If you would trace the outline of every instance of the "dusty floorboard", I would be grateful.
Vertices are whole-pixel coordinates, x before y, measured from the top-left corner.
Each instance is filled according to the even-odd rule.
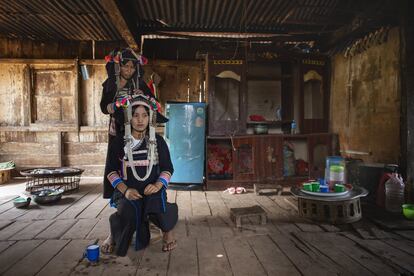
[[[385,229],[366,220],[343,227],[309,222],[298,217],[295,199],[289,196],[258,196],[251,192],[240,195],[232,195],[215,191],[168,191],[168,201],[178,203],[180,218],[175,230],[178,241],[178,248],[170,253],[161,252],[161,236],[157,230],[153,229],[151,246],[137,253],[131,248],[125,258],[105,254],[97,265],[92,265],[82,258],[83,251],[89,243],[101,243],[109,231],[108,217],[113,211],[101,196],[101,184],[83,184],[78,192],[65,196],[59,204],[49,206],[32,204],[29,209],[15,209],[12,204],[13,194],[0,198],[0,275],[11,275],[206,275],[399,275],[414,275],[414,252],[413,229],[395,230]],[[259,204],[267,213],[269,219],[267,225],[261,225],[254,219],[244,220],[242,229],[236,229],[229,217],[229,208],[250,206]]]

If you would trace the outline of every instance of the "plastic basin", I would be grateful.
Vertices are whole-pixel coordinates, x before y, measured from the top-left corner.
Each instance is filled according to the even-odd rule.
[[[414,220],[414,204],[404,204],[402,205],[403,209],[403,212],[404,216],[408,219]]]

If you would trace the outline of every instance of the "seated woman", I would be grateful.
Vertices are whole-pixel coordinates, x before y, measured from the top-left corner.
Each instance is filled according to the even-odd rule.
[[[109,172],[109,150],[113,141],[115,140],[115,136],[120,135],[122,138],[124,134],[124,117],[122,105],[123,100],[132,95],[143,94],[149,96],[153,96],[152,92],[143,79],[144,72],[142,65],[146,64],[147,60],[142,56],[135,53],[132,49],[127,48],[125,49],[114,49],[109,55],[105,57],[106,63],[107,78],[102,85],[103,89],[101,97],[100,106],[102,113],[110,115],[108,133],[108,148],[105,167],[104,188],[103,198],[111,198],[113,190],[106,176]],[[157,119],[157,123],[165,123],[169,120],[159,113]]]
[[[146,247],[150,242],[149,220],[163,231],[163,251],[169,251],[175,248],[176,244],[172,231],[178,219],[178,209],[176,204],[168,203],[166,196],[166,189],[173,171],[173,167],[168,147],[164,139],[155,133],[155,128],[157,113],[157,105],[153,98],[142,95],[132,97],[125,111],[131,119],[130,124],[125,126],[125,137],[116,136],[116,140],[111,145],[109,155],[109,172],[106,176],[114,189],[110,204],[117,207],[117,211],[109,217],[110,221],[111,234],[103,244],[101,249],[106,253],[110,253],[115,245],[115,253],[120,256],[125,256],[134,233],[136,231],[135,249],[138,250]]]

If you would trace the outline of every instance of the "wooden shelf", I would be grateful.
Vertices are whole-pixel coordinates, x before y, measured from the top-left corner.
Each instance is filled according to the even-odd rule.
[[[273,121],[268,120],[264,121],[247,121],[247,125],[258,125],[263,124],[271,126],[281,126],[283,122],[284,121]]]
[[[270,126],[281,126],[286,125],[284,126],[291,124],[292,121],[290,120],[273,120],[259,121],[255,121],[247,120],[246,124],[252,126],[260,124],[262,124]]]
[[[246,80],[249,81],[280,81],[283,79],[279,78],[275,78],[263,77],[251,76],[247,76]]]

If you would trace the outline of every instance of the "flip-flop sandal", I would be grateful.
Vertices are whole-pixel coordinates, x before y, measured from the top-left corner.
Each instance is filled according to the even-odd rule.
[[[246,189],[243,187],[237,187],[236,190],[236,194],[241,194],[246,192]]]
[[[163,252],[167,252],[171,251],[175,249],[177,245],[177,240],[175,240],[168,242],[164,240],[163,239],[163,243],[162,250]]]
[[[234,187],[231,187],[227,188],[227,189],[223,191],[224,192],[222,193],[227,192],[230,194],[235,194],[236,192],[236,188]]]

